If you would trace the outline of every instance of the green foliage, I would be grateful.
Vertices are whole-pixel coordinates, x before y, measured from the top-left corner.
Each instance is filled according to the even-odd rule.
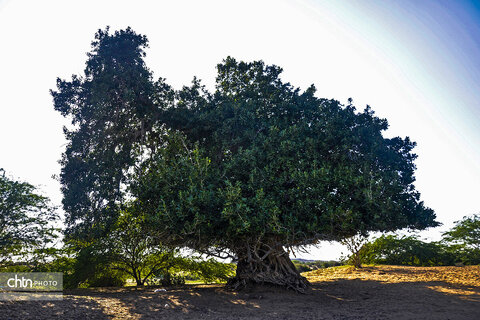
[[[416,156],[411,152],[415,144],[407,138],[384,139],[382,133],[388,126],[386,120],[375,117],[370,107],[358,113],[353,105],[342,106],[338,101],[315,98],[313,86],[303,93],[279,79],[281,68],[274,66],[266,66],[261,62],[245,63],[228,58],[218,66],[217,89],[214,94],[207,93],[198,81],[177,93],[178,103],[167,109],[162,120],[170,130],[164,140],[164,148],[143,163],[132,187],[132,192],[160,234],[169,241],[202,250],[210,248],[229,250],[245,259],[249,250],[261,256],[259,248],[288,247],[315,243],[319,240],[336,240],[373,230],[388,231],[404,227],[421,228],[437,225],[433,211],[424,207],[413,185],[414,160]]]
[[[191,85],[176,92],[161,79],[155,82],[144,61],[147,38],[128,29],[110,34],[108,29],[97,31],[83,76],[73,76],[71,81],[57,80],[57,91],[51,91],[56,110],[72,120],[72,128],[64,130],[69,145],[62,159],[61,180],[69,237],[89,242],[114,230],[118,218],[132,203],[137,214],[141,212],[149,232],[168,246],[190,247],[201,252],[229,255],[254,271],[241,273],[253,275],[261,270],[283,270],[284,275],[270,274],[257,279],[285,284],[283,280],[272,280],[275,276],[294,279],[285,249],[316,243],[320,240],[336,240],[371,231],[390,231],[405,227],[421,229],[437,225],[434,212],[424,206],[414,186],[414,143],[407,137],[384,138],[383,133],[388,127],[387,120],[376,117],[369,106],[359,113],[351,102],[345,106],[334,100],[316,98],[313,85],[304,92],[280,80],[281,68],[258,61],[247,63],[229,57],[217,66],[216,91],[210,94],[196,78]],[[260,269],[253,264],[266,264]]]
[[[150,277],[163,272],[168,273],[169,269],[178,264],[180,259],[177,255],[177,250],[169,249],[162,246],[146,232],[141,215],[133,215],[128,211],[122,211],[112,231],[104,237],[95,240],[89,243],[79,241],[75,243],[77,252],[72,281],[72,286],[90,286],[99,285],[103,283],[112,285],[124,282],[126,278],[134,278],[137,285],[144,285]]]
[[[7,177],[3,169],[0,169],[0,268],[17,264],[25,264],[31,267],[36,265],[48,255],[52,249],[51,247],[58,236],[57,229],[51,225],[58,217],[55,212],[55,208],[50,205],[49,199],[39,194],[36,188],[31,184],[24,182],[16,181]]]
[[[149,282],[154,284],[171,285],[184,283],[186,279],[191,280],[198,280],[204,283],[220,283],[225,282],[234,275],[236,266],[232,263],[224,263],[211,258],[207,260],[200,257],[194,256],[187,257],[178,255],[169,268],[160,269],[154,273],[154,279]],[[155,280],[160,278],[159,282]]]
[[[231,263],[224,263],[211,258],[212,259],[204,260],[192,258],[187,260],[187,264],[181,267],[188,274],[189,278],[199,279],[206,283],[217,283],[226,282],[230,278],[234,276],[235,272],[235,265]]]
[[[455,258],[449,250],[439,242],[432,242],[428,243],[420,240],[415,236],[404,236],[400,237],[393,235],[383,235],[374,241],[364,245],[360,251],[361,262],[369,264],[385,264],[400,265],[423,266],[432,266],[453,265]]]
[[[185,284],[186,280],[187,277],[181,273],[174,273],[169,271],[163,270],[158,270],[154,276],[155,277],[147,280],[147,284],[151,285],[172,286],[181,285]]]
[[[115,225],[113,230],[104,238],[100,242],[108,249],[107,258],[111,263],[110,268],[121,271],[133,277],[136,281],[138,285],[144,285],[146,280],[160,270],[167,270],[177,263],[178,263],[177,250],[166,248],[147,232],[144,218],[141,214],[136,212],[131,207],[127,210],[121,212]]]
[[[121,287],[125,285],[126,279],[125,274],[118,272],[107,271],[99,274],[95,274],[95,276],[82,283],[80,287],[84,288],[89,287]]]
[[[99,275],[108,273],[109,270],[108,265],[108,261],[104,256],[99,245],[93,242],[89,243],[70,242],[67,243],[73,254],[73,262],[72,271],[66,279],[64,279],[65,287],[70,288],[85,287],[94,279]]]
[[[331,261],[319,261],[314,263],[314,267],[315,266],[318,268],[326,268],[338,266],[341,266],[342,264],[341,262],[333,260],[329,260]]]
[[[67,235],[74,238],[90,239],[104,235],[115,222],[125,199],[126,172],[135,165],[136,157],[142,154],[146,146],[151,145],[156,138],[155,122],[159,109],[164,101],[154,104],[154,100],[168,90],[161,80],[153,84],[151,73],[143,60],[148,42],[145,36],[138,35],[130,28],[110,34],[108,29],[96,32],[83,76],[74,75],[70,81],[57,79],[57,91],[51,90],[55,109],[71,120],[72,126],[63,130],[68,144],[61,161],[62,169],[60,176],[63,195],[63,206],[66,213]]]
[[[310,261],[298,260],[294,259],[292,261],[297,269],[300,273],[305,272],[326,268],[337,266],[341,266],[342,264],[341,262],[333,260],[326,261],[320,260]]]
[[[470,217],[464,217],[461,221],[456,221],[456,225],[449,231],[443,234],[443,240],[449,247],[449,251],[456,255],[458,260],[465,264],[480,264],[480,214],[475,214]]]
[[[475,214],[470,217],[464,217],[461,221],[456,221],[456,225],[449,231],[444,234],[444,239],[449,242],[462,245],[474,249],[480,249],[480,214]]]
[[[314,270],[311,265],[307,264],[307,263],[296,260],[292,260],[292,261],[299,273],[307,272],[310,271]]]
[[[361,268],[363,258],[363,254],[362,250],[364,246],[368,240],[368,235],[358,234],[351,237],[342,240],[341,243],[346,246],[351,254],[348,258],[346,262],[351,265],[352,265],[356,268]]]
[[[400,237],[393,235],[384,235],[371,242],[365,244],[356,246],[357,255],[351,254],[346,262],[353,263],[354,258],[362,263],[407,265],[422,266],[433,266],[452,265],[456,263],[468,264],[480,264],[480,215],[473,215],[456,222],[456,225],[450,230],[444,233],[442,241],[429,243],[421,241],[415,236],[406,236]]]

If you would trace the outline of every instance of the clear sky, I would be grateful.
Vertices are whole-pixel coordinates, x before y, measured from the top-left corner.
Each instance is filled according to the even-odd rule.
[[[68,78],[83,71],[86,55],[97,29],[110,25],[113,30],[130,26],[137,32],[147,35],[150,41],[146,62],[156,76],[166,77],[168,83],[178,88],[190,82],[196,74],[209,88],[213,88],[216,64],[228,55],[245,60],[261,59],[270,64],[276,64],[284,68],[283,79],[304,89],[313,83],[318,89],[318,97],[334,98],[344,102],[351,96],[359,109],[369,103],[379,116],[387,118],[390,124],[387,136],[409,136],[418,143],[417,178],[416,186],[426,204],[435,210],[442,226],[420,234],[434,241],[458,219],[480,211],[480,24],[480,2],[439,0],[367,1],[317,1],[313,0],[229,1],[54,1],[0,0],[0,165],[12,176],[38,185],[58,205],[61,200],[59,185],[51,176],[60,172],[58,161],[65,146],[62,130],[65,120],[54,111],[49,89],[54,89],[56,77]],[[342,249],[337,245],[324,245],[300,256],[321,259],[338,258]]]

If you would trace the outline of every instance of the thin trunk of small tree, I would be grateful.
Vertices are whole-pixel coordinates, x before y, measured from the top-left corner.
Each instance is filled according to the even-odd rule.
[[[136,281],[136,285],[138,286],[142,286],[144,285],[144,281],[142,281],[141,273],[135,269],[133,269],[134,276]]]

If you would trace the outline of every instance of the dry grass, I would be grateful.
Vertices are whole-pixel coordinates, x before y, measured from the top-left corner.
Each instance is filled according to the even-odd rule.
[[[416,282],[443,282],[452,285],[459,285],[469,287],[476,287],[480,286],[480,266],[450,267],[420,267],[398,266],[386,266],[369,266],[358,269],[348,266],[326,268],[304,273],[303,275],[307,277],[311,282],[328,281],[334,281],[340,279],[355,279],[384,282],[389,283]]]
[[[338,267],[319,270],[305,274],[312,283],[312,288],[304,295],[273,287],[261,287],[248,292],[233,292],[225,290],[222,285],[188,285],[169,288],[165,291],[157,292],[152,287],[138,288],[130,287],[118,288],[65,290],[63,301],[38,301],[0,302],[0,319],[120,319],[193,319],[197,320],[224,319],[377,319],[480,319],[480,267],[427,267],[370,266],[358,270],[348,267]]]

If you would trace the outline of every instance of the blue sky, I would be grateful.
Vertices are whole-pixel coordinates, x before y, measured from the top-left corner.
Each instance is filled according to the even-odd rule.
[[[472,1],[316,1],[312,0],[218,1],[122,1],[0,0],[0,165],[11,175],[38,185],[59,205],[61,200],[58,183],[50,177],[60,171],[58,160],[65,145],[61,127],[67,122],[54,109],[48,91],[54,87],[56,77],[67,78],[82,71],[95,31],[108,25],[113,29],[130,27],[150,38],[150,47],[147,52],[147,63],[156,76],[166,77],[169,83],[178,88],[190,82],[196,74],[209,88],[213,88],[216,64],[228,55],[245,60],[263,59],[266,63],[279,65],[284,68],[283,79],[304,89],[313,83],[318,89],[318,96],[346,101],[351,96],[359,109],[369,103],[379,116],[387,118],[390,124],[387,136],[409,136],[418,143],[417,178],[416,186],[426,204],[435,210],[443,226],[420,234],[435,241],[456,220],[479,211],[478,195],[480,184],[480,3]],[[338,258],[342,248],[337,245],[322,244],[319,249],[312,249],[305,257],[329,259]]]
[[[344,11],[367,19],[362,22],[361,29],[371,32],[374,43],[388,55],[396,58],[394,62],[402,65],[411,72],[410,81],[434,96],[435,102],[439,104],[439,112],[445,114],[452,122],[459,121],[462,127],[458,130],[463,131],[478,143],[478,138],[480,106],[480,2],[468,1],[387,1],[353,2],[351,6]]]

